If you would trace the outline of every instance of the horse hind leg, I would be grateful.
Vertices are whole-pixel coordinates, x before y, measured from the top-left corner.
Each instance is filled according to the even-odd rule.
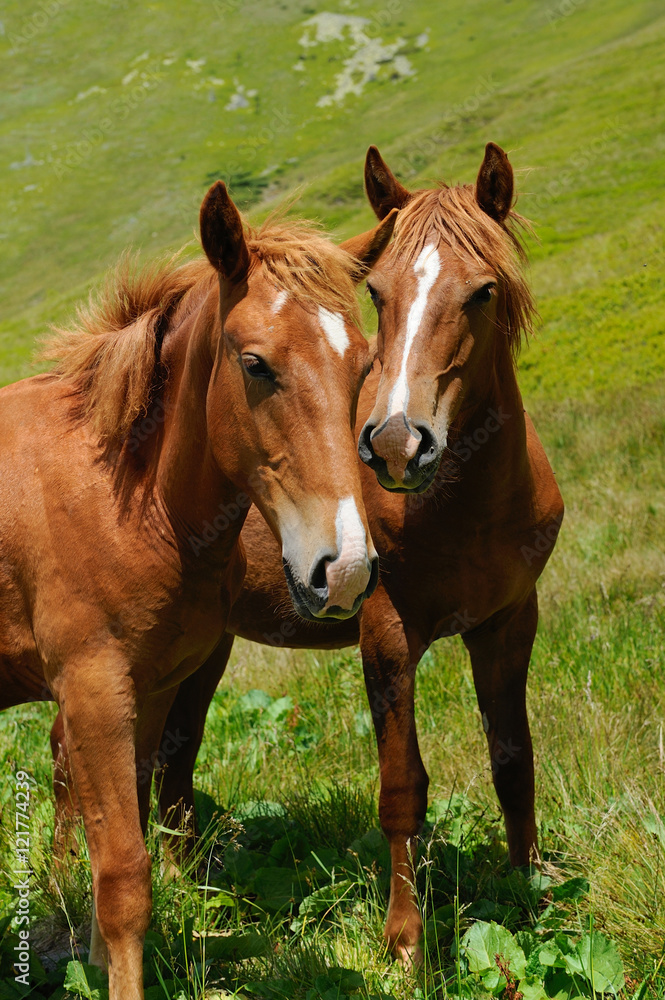
[[[537,594],[534,589],[524,604],[511,614],[501,613],[477,629],[464,635],[463,639],[470,654],[477,697],[488,745],[495,789],[504,817],[511,865],[520,866],[539,861],[534,804],[534,776],[533,751],[526,706],[526,687],[528,668],[538,620]]]
[[[199,832],[196,821],[194,799],[193,776],[197,755],[201,745],[207,712],[218,684],[225,670],[235,637],[226,632],[215,650],[204,664],[181,684],[166,721],[162,743],[164,762],[157,779],[160,822],[163,826],[176,831],[184,832],[185,836],[165,837],[166,851],[173,865],[180,869],[195,852]]]

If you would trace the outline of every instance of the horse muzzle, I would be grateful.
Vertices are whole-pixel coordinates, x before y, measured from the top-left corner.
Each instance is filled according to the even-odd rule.
[[[363,427],[359,438],[358,451],[360,459],[374,471],[381,486],[390,492],[421,493],[428,489],[436,475],[445,446],[440,445],[431,427],[427,423],[413,424],[403,412],[392,415],[379,426],[369,421]]]
[[[306,584],[298,576],[287,559],[283,558],[283,567],[293,605],[298,614],[306,620],[317,621],[348,619],[356,614],[364,600],[373,593],[377,586],[379,574],[379,562],[376,554],[370,557],[367,553],[355,561],[343,560],[331,553],[324,553],[316,559]]]

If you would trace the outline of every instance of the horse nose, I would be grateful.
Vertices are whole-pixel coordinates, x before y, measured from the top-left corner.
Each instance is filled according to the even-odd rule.
[[[420,434],[420,439],[415,458],[415,463],[419,469],[428,465],[437,458],[438,448],[436,439],[431,429],[425,424],[416,425],[415,431]]]
[[[379,458],[385,461],[389,475],[397,482],[404,481],[407,467],[419,454],[423,445],[423,434],[421,428],[412,424],[404,412],[391,415],[380,427],[374,427],[370,429],[366,426],[363,431],[369,430],[369,434],[364,437],[363,444]],[[425,427],[426,434],[423,451],[426,453],[430,450],[434,435]]]
[[[322,617],[347,617],[356,612],[362,602],[375,588],[378,578],[378,556],[370,557],[363,545],[363,552],[334,554],[329,553],[320,557],[311,572],[309,583],[310,590],[320,607]]]
[[[385,473],[394,484],[407,484],[415,477],[419,480],[422,474],[426,474],[432,464],[437,461],[439,449],[436,437],[428,424],[424,423],[413,424],[403,412],[391,416],[378,427],[368,421],[363,428],[359,437],[358,450],[359,456],[364,463],[373,468],[383,485]],[[390,483],[386,481],[387,488],[391,488]]]

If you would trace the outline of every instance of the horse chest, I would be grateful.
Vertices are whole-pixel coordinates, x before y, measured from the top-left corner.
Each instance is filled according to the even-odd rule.
[[[514,531],[509,521],[482,517],[469,510],[455,516],[443,506],[430,525],[420,524],[404,531],[398,559],[387,558],[382,566],[382,583],[406,625],[412,625],[426,643],[439,638],[463,633],[477,626],[529,587],[529,568],[520,551],[520,535]]]

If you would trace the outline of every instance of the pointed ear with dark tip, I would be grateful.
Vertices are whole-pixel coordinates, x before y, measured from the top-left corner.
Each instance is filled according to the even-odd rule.
[[[375,213],[379,219],[384,219],[393,208],[401,208],[405,205],[411,196],[409,191],[396,179],[375,146],[370,146],[367,152],[364,173],[367,197]]]
[[[512,205],[514,188],[513,173],[512,167],[505,152],[497,145],[490,142],[486,146],[484,159],[479,172],[476,183],[476,199],[478,204],[483,211],[497,222],[502,223],[508,215]]]
[[[387,247],[392,236],[398,213],[398,209],[393,209],[374,229],[354,237],[340,244],[340,248],[350,254],[355,260],[360,262],[361,266],[353,276],[357,283],[361,281],[376,264]]]
[[[244,277],[249,267],[250,257],[244,236],[242,220],[238,211],[230,197],[223,181],[218,180],[208,191],[202,203],[200,211],[200,229],[203,248],[211,264],[226,279],[238,281]]]

